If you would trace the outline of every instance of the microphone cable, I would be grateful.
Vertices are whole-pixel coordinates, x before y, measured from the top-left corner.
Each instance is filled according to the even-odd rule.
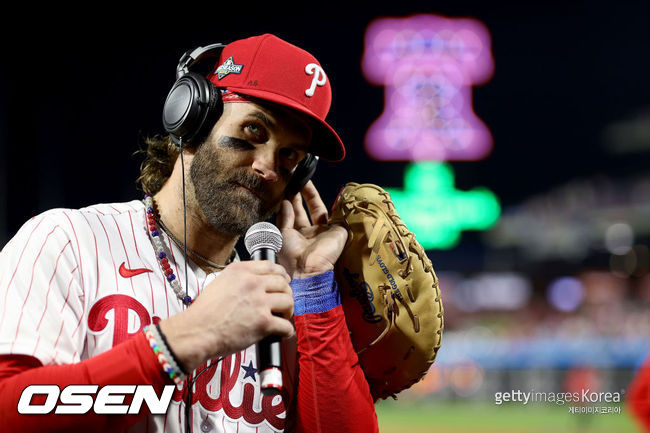
[[[185,383],[187,387],[186,392],[187,392],[187,396],[184,402],[185,406],[184,409],[184,413],[185,433],[192,433],[193,429],[192,425],[193,423],[192,411],[193,399],[192,397],[193,393],[193,388],[196,381],[203,373],[219,365],[224,358],[223,355],[213,363],[206,367],[196,374],[190,380],[189,376]]]
[[[179,138],[179,143],[181,163],[182,183],[183,218],[183,233],[184,259],[186,300],[189,296],[188,267],[187,242],[187,226],[186,203],[185,166],[184,167],[183,144],[182,138]],[[224,357],[220,357],[219,359],[193,376],[191,380],[189,378],[185,381],[187,388],[187,397],[185,403],[185,421],[185,431],[188,433],[192,433],[192,409],[191,409],[193,402],[192,396],[194,384],[200,375],[218,365],[222,361]],[[186,306],[189,306],[189,302]]]
[[[182,137],[179,137],[179,143],[181,163],[182,181],[182,190],[183,212],[183,232],[184,260],[185,282],[185,287],[186,297],[182,302],[187,307],[189,306],[189,302],[185,303],[189,296],[188,268],[187,241],[187,230],[186,207],[186,192],[185,177],[183,149],[183,142]]]

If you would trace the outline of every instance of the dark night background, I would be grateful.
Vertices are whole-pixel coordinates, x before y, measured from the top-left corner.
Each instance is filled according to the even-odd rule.
[[[62,9],[5,14],[5,23],[18,26],[3,29],[3,66],[0,71],[0,245],[5,243],[28,218],[51,207],[80,207],[99,202],[126,201],[142,196],[135,183],[141,159],[133,155],[147,135],[162,133],[161,106],[173,81],[177,60],[187,48],[271,32],[314,53],[323,65],[333,85],[334,97],[329,119],[347,144],[348,157],[340,164],[321,163],[314,179],[328,206],[341,186],[348,181],[367,182],[400,188],[405,163],[372,161],[365,153],[362,145],[365,131],[383,110],[383,88],[370,85],[362,76],[360,64],[366,27],[374,18],[429,13],[452,17],[473,17],[482,21],[491,32],[495,71],[491,81],[473,89],[474,112],[487,124],[494,137],[494,150],[484,161],[452,162],[459,190],[481,185],[495,192],[505,209],[572,179],[600,174],[616,177],[647,171],[648,153],[609,153],[603,143],[603,132],[610,124],[635,117],[650,107],[650,6],[646,3],[543,2],[509,3],[429,2],[356,5],[353,10],[326,3],[312,10],[262,10],[252,6],[208,6],[135,14],[127,10],[79,9],[67,15]],[[435,252],[449,269],[482,253],[479,236],[468,232],[454,251]]]
[[[480,20],[490,32],[495,69],[491,80],[472,89],[474,111],[493,133],[493,152],[481,161],[452,162],[457,190],[486,187],[498,196],[502,209],[501,224],[489,232],[463,232],[460,244],[451,250],[427,250],[438,276],[445,304],[445,338],[438,360],[413,394],[402,399],[377,408],[383,432],[426,431],[498,431],[634,431],[628,414],[572,418],[563,406],[533,418],[524,406],[495,406],[495,393],[513,389],[562,391],[567,381],[581,380],[580,386],[591,386],[581,367],[608,391],[626,390],[639,364],[647,356],[650,339],[648,313],[650,295],[650,2],[558,1],[401,1],[384,2],[309,2],[290,8],[278,3],[239,2],[158,4],[77,3],[73,9],[59,3],[12,5],[3,12],[0,76],[0,248],[34,215],[54,207],[78,208],[102,202],[130,201],[144,196],[136,184],[141,158],[134,155],[149,135],[162,134],[162,105],[175,79],[177,60],[189,48],[270,32],[313,53],[323,66],[333,87],[333,103],[328,119],[347,145],[347,158],[339,164],[320,162],[314,180],[328,206],[345,182],[368,182],[401,189],[406,162],[377,162],[364,153],[364,133],[384,109],[384,88],[369,84],[360,71],[366,27],[375,19],[427,13],[453,18],[470,17]],[[603,238],[618,226],[635,232],[625,254],[603,247]],[[550,294],[565,302],[577,293],[555,283],[565,279],[579,284],[579,302],[563,309]],[[515,246],[498,246],[491,237],[501,229],[512,237]],[[566,256],[582,239],[587,254]],[[421,418],[422,431],[408,427]],[[591,188],[566,188],[582,181]],[[393,406],[397,417],[383,417]],[[588,190],[585,201],[574,196]]]

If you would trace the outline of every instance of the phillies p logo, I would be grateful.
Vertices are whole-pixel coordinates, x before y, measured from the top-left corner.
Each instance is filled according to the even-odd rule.
[[[314,63],[311,63],[306,66],[305,71],[308,75],[314,75],[310,87],[304,93],[309,97],[313,97],[314,93],[317,86],[322,87],[326,83],[327,79],[326,75],[322,67]]]
[[[90,330],[96,333],[101,333],[111,327],[107,316],[108,312],[113,311],[112,325],[113,335],[113,346],[114,346],[126,340],[141,331],[146,326],[152,322],[150,315],[146,308],[137,300],[129,296],[117,294],[104,297],[97,301],[91,308],[88,317],[88,326]],[[132,311],[138,319],[138,329],[134,332],[129,332],[129,316]],[[154,323],[161,319],[155,317]]]

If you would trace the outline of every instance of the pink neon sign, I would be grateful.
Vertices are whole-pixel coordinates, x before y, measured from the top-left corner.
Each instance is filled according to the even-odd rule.
[[[475,114],[472,107],[471,86],[489,81],[494,69],[489,32],[481,22],[471,18],[451,19],[433,15],[416,15],[408,18],[379,19],[372,22],[366,31],[362,70],[369,82],[385,86],[385,108],[380,117],[370,126],[365,139],[366,150],[371,157],[381,160],[476,160],[486,157],[492,149],[492,137],[487,127]]]

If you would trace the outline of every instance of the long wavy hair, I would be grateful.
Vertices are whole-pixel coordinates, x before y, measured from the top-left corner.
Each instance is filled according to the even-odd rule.
[[[156,135],[156,136],[145,138],[146,149],[139,150],[136,154],[144,154],[144,159],[140,166],[140,174],[136,181],[145,193],[153,195],[159,191],[170,176],[179,153],[179,147],[172,141],[170,136],[164,136]]]

